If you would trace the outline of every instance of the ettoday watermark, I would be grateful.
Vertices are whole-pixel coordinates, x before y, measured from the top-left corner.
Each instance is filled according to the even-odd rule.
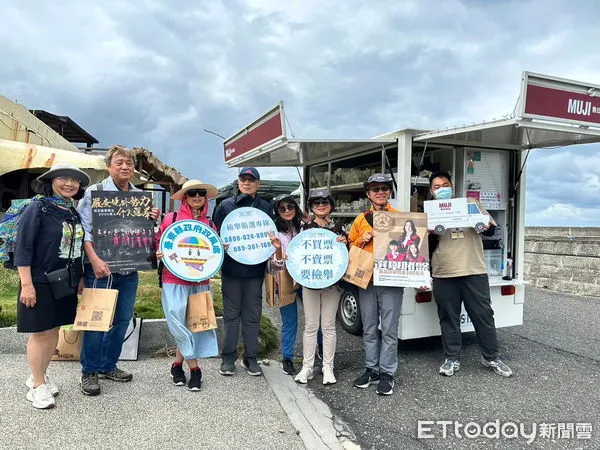
[[[537,439],[550,439],[554,440],[563,439],[591,439],[593,431],[592,423],[581,422],[533,423],[529,424],[508,421],[504,422],[496,419],[485,422],[472,421],[464,423],[448,420],[418,420],[417,425],[417,438],[424,439],[442,438],[471,439],[481,438],[492,439],[521,439],[530,445]]]

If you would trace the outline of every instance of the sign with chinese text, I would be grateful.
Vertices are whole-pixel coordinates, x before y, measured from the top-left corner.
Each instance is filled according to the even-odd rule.
[[[272,219],[265,213],[257,208],[243,207],[234,210],[226,216],[221,226],[221,238],[224,244],[228,245],[227,252],[231,258],[243,264],[252,265],[258,264],[263,262],[270,258],[275,251],[269,238],[269,233],[277,233],[275,225]]]
[[[211,278],[220,270],[224,257],[224,249],[218,234],[209,226],[196,220],[181,220],[173,223],[165,230],[161,237],[159,248],[163,255],[162,262],[168,270],[181,279],[192,282],[199,282]]]
[[[346,245],[336,240],[338,235],[329,230],[317,228],[311,228],[300,233],[291,240],[286,251],[286,268],[294,280],[303,286],[313,289],[321,289],[331,286],[341,279],[347,268],[349,259]]]
[[[101,259],[108,264],[112,273],[143,270],[148,270],[152,268],[151,260],[155,252],[154,247],[154,225],[150,217],[152,206],[152,198],[150,193],[135,191],[92,191],[91,198],[93,229],[93,243],[96,252]]]
[[[373,215],[373,227],[376,232],[374,239],[374,261],[373,284],[377,286],[408,287],[431,287],[431,280],[429,266],[428,234],[427,227],[427,215],[422,213],[414,213],[375,211]]]

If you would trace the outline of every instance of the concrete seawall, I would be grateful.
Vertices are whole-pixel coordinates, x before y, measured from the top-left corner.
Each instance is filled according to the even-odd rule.
[[[600,228],[554,227],[527,227],[525,237],[525,279],[537,287],[542,287],[562,292],[596,297],[600,297]]]

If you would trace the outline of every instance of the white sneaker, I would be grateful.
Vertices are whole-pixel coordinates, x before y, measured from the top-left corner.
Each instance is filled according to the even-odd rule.
[[[28,392],[26,397],[28,401],[32,402],[32,406],[39,409],[49,409],[54,407],[55,403],[54,396],[50,393],[46,384],[42,384],[36,388],[31,387]]]
[[[307,384],[308,380],[312,380],[314,377],[313,369],[311,367],[307,367],[303,366],[302,370],[296,375],[295,380],[298,383],[303,384]]]
[[[55,397],[59,395],[59,390],[56,384],[53,383],[48,376],[49,375],[45,375],[45,383],[49,392]],[[29,389],[33,388],[34,384],[34,382],[33,375],[30,375],[27,379],[25,384]]]
[[[333,372],[333,367],[329,366],[323,366],[322,370],[323,374],[323,385],[327,385],[334,384],[337,382]]]

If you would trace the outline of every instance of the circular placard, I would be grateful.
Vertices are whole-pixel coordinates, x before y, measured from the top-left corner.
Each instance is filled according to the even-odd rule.
[[[331,286],[341,279],[347,268],[349,260],[347,247],[336,240],[338,235],[326,229],[312,228],[302,232],[292,239],[287,248],[286,253],[287,258],[286,267],[293,279],[304,287],[315,289],[321,289]]]
[[[210,226],[195,220],[181,220],[175,222],[165,229],[161,237],[159,248],[163,255],[162,261],[166,268],[176,276],[184,280],[192,282],[199,282],[210,278],[218,272],[224,259],[224,247],[218,235]]]
[[[243,207],[234,210],[226,216],[221,226],[221,236],[223,243],[228,245],[227,253],[235,260],[240,263],[248,265],[253,265],[261,263],[269,259],[275,251],[269,238],[269,233],[277,233],[275,225],[272,219],[265,213],[257,208],[247,207]]]

